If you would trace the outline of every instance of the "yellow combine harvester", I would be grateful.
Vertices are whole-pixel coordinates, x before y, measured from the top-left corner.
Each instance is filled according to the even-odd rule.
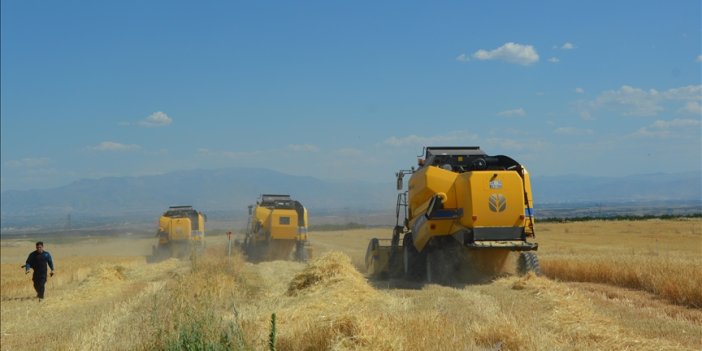
[[[505,156],[489,156],[477,147],[426,147],[424,158],[419,159],[418,169],[404,170],[397,172],[397,190],[403,190],[403,176],[410,174],[408,190],[398,194],[396,212],[397,220],[392,239],[371,239],[365,258],[367,271],[374,277],[394,277],[403,276],[407,279],[441,283],[448,283],[466,276],[492,274],[510,270],[506,266],[511,252],[520,252],[516,264],[517,273],[523,274],[530,271],[540,274],[538,259],[534,252],[539,245],[526,240],[535,237],[531,186],[527,170],[512,158]]]
[[[155,258],[174,257],[184,257],[194,248],[202,248],[205,244],[205,226],[206,216],[201,212],[197,211],[190,206],[171,206],[159,219],[159,227],[157,232],[158,244],[153,249]]]
[[[248,258],[254,261],[284,259],[289,259],[292,252],[295,260],[304,261],[308,259],[307,234],[307,225],[308,221],[307,210],[299,201],[294,200],[288,195],[263,194],[256,204],[249,206],[249,220],[244,241],[241,246]]]

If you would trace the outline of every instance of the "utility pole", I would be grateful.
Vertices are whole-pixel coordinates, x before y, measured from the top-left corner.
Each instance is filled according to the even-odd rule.
[[[232,232],[230,231],[227,232],[228,240],[228,257],[232,256],[231,255],[231,238]]]

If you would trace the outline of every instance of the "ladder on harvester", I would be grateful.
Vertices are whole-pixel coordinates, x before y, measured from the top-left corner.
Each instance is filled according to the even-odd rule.
[[[400,234],[404,232],[404,228],[408,217],[408,213],[407,192],[403,192],[398,194],[397,198],[396,209],[396,225],[393,230],[393,233],[391,241],[391,251],[389,259],[389,267],[395,267],[395,261],[398,255],[399,249],[400,238]],[[402,225],[400,225],[400,216],[401,212],[403,214]]]

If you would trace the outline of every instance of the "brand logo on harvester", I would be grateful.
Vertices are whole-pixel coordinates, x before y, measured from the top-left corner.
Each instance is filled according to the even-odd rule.
[[[492,194],[489,198],[489,207],[492,212],[503,212],[506,208],[506,198],[501,194]]]

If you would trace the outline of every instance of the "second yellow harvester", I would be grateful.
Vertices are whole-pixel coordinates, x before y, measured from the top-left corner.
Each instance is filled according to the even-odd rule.
[[[255,261],[265,260],[288,259],[292,252],[294,260],[303,261],[308,259],[307,234],[308,218],[307,211],[301,203],[293,199],[288,195],[263,194],[255,205],[249,206],[249,220],[244,241],[241,245],[248,258]]]
[[[163,213],[159,219],[158,230],[156,235],[158,238],[158,244],[154,248],[154,257],[163,257],[167,256],[176,257],[182,257],[187,255],[192,248],[199,248],[204,247],[205,241],[205,222],[207,217],[203,213],[196,210],[191,206],[171,206],[167,211]]]

